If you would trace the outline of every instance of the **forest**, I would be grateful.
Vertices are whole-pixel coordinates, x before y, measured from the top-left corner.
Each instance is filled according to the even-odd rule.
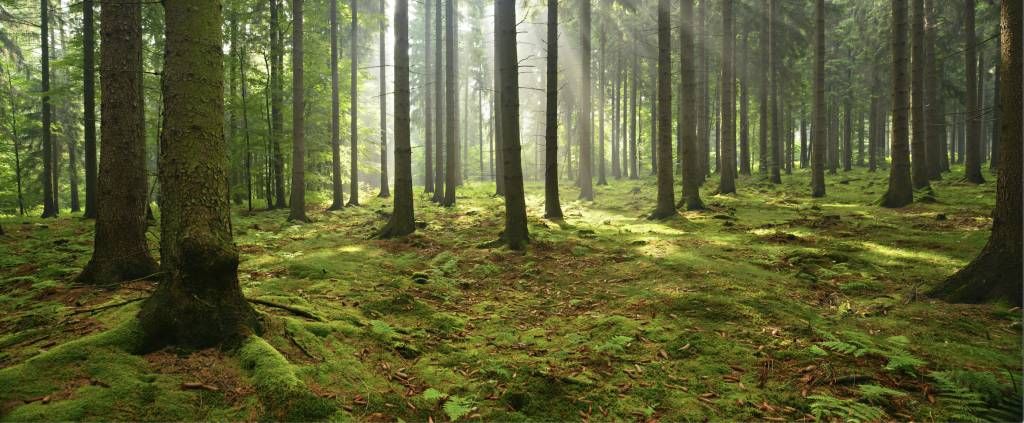
[[[1021,421],[1024,404],[1022,186],[1024,1],[1006,0],[0,0],[0,421],[826,421]]]

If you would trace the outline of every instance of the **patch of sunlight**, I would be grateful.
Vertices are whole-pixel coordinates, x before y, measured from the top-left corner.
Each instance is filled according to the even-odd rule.
[[[646,256],[656,258],[662,258],[670,256],[676,256],[683,255],[679,246],[665,242],[649,242],[637,248],[638,252]]]
[[[682,235],[687,232],[678,229],[669,227],[663,224],[643,222],[645,223],[640,223],[628,225],[627,227],[631,232],[638,233],[649,233],[665,235]]]
[[[863,205],[852,203],[821,203],[820,205],[821,207],[838,208],[845,208],[850,209],[863,207]]]
[[[362,252],[366,249],[362,246],[358,245],[349,245],[336,248],[335,251],[339,252],[350,253],[355,253]]]
[[[959,267],[964,265],[963,261],[951,258],[946,256],[924,251],[915,251],[887,246],[871,242],[864,241],[860,244],[871,252],[887,257],[897,259],[911,259],[928,262],[941,265]]]

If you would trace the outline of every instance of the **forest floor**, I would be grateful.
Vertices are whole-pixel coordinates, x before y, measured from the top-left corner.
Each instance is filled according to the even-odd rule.
[[[91,255],[92,222],[66,216],[56,220],[7,217],[0,245],[0,416],[5,420],[253,420],[269,418],[377,421],[528,420],[650,421],[831,419],[945,421],[970,417],[1013,420],[1000,412],[1019,408],[1021,365],[1021,312],[1006,305],[953,305],[927,298],[928,290],[976,256],[988,237],[995,183],[974,186],[956,181],[953,173],[934,185],[934,199],[894,211],[872,205],[886,189],[887,172],[857,171],[828,176],[828,198],[811,200],[804,170],[775,187],[752,176],[738,180],[739,195],[711,195],[717,176],[702,191],[709,209],[664,221],[645,220],[654,205],[654,179],[622,180],[596,189],[596,203],[580,203],[571,182],[561,181],[565,223],[542,220],[542,186],[527,185],[532,243],[526,253],[479,247],[496,238],[503,225],[503,201],[490,195],[494,185],[470,183],[460,191],[456,208],[437,208],[417,189],[417,219],[425,224],[414,236],[392,241],[369,240],[384,223],[392,202],[363,192],[364,206],[333,212],[311,209],[312,225],[287,224],[285,211],[235,212],[234,228],[241,255],[240,284],[266,322],[264,337],[288,362],[266,347],[190,352],[170,349],[139,356],[120,347],[142,299],[154,288],[146,280],[100,290],[71,282]],[[316,400],[278,404],[261,390],[294,374]],[[153,226],[150,235],[155,254],[159,231]]]

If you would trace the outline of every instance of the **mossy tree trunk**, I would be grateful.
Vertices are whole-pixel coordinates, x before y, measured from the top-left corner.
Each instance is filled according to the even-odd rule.
[[[166,42],[163,87],[165,121],[161,137],[160,176],[163,199],[161,218],[161,262],[162,280],[156,291],[143,305],[139,315],[144,333],[144,349],[151,350],[167,345],[200,348],[239,341],[260,328],[254,311],[242,295],[237,276],[238,252],[232,240],[228,188],[227,144],[223,134],[223,71],[221,2],[210,0],[181,0],[165,2]]]
[[[704,208],[699,192],[702,178],[698,155],[698,122],[697,85],[695,72],[694,29],[696,25],[696,19],[693,12],[693,0],[680,0],[680,7],[681,23],[680,27],[681,93],[682,97],[679,120],[682,131],[682,197],[680,206],[688,210],[699,210]]]
[[[394,21],[395,28],[396,46],[394,53],[395,79],[394,85],[395,105],[394,131],[395,141],[395,190],[393,210],[389,222],[380,233],[379,238],[389,238],[407,235],[415,232],[410,134],[410,105],[409,60],[408,0],[397,0]]]
[[[913,200],[908,139],[908,112],[909,106],[907,69],[908,61],[906,45],[907,25],[907,0],[891,0],[892,12],[892,34],[893,76],[892,81],[893,115],[891,149],[892,164],[890,170],[888,190],[882,197],[881,206],[889,208],[898,208],[910,204]]]
[[[734,109],[735,99],[735,82],[733,61],[734,57],[734,39],[732,5],[732,0],[724,0],[721,5],[722,9],[722,49],[721,64],[722,68],[721,77],[721,118],[722,132],[719,170],[720,182],[718,190],[720,194],[736,193],[736,166]]]
[[[669,0],[659,0],[657,5],[658,57],[657,102],[658,126],[656,145],[657,149],[657,203],[656,208],[650,216],[651,219],[663,219],[677,214],[674,196],[671,130],[672,119],[671,114],[672,105],[671,98],[672,87],[671,80],[671,28],[669,4]],[[731,4],[731,0],[725,1]]]
[[[546,51],[547,55],[546,66],[546,96],[545,129],[545,210],[544,217],[550,219],[562,219],[563,215],[560,204],[558,180],[558,122],[557,118],[558,92],[558,0],[547,0],[547,30]],[[616,153],[614,159],[618,160]]]
[[[505,186],[505,206],[506,212],[505,229],[500,238],[510,249],[519,250],[525,249],[529,239],[520,153],[519,96],[517,37],[515,9],[516,0],[495,0],[495,21],[497,37],[496,56],[499,80],[501,84],[500,99],[501,105],[499,116],[501,120],[503,159]]]
[[[289,221],[308,222],[309,220],[305,212],[305,129],[304,73],[303,59],[304,55],[303,36],[303,0],[291,0],[293,22],[292,27],[292,103],[292,168],[290,208]]]
[[[1000,120],[999,158],[996,201],[991,235],[984,249],[971,263],[948,279],[932,293],[953,302],[977,303],[994,300],[1002,300],[1018,306],[1022,304],[1022,253],[1022,166],[1022,135],[1024,128],[1020,112],[1024,106],[1021,99],[1024,46],[1022,45],[1024,5],[1017,1],[1002,1],[1000,7],[1000,58],[999,70],[1001,85],[999,102],[1002,110],[1018,112],[1005,114]]]
[[[106,285],[122,281],[136,279],[155,274],[158,267],[149,250],[146,238],[146,221],[147,187],[144,112],[141,5],[137,3],[102,3],[101,8],[101,72],[102,76],[101,117],[102,138],[99,171],[96,225],[93,256],[77,279],[82,282]]]

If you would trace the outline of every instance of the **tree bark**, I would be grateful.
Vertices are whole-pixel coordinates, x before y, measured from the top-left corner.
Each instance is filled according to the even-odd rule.
[[[459,99],[458,84],[456,32],[456,13],[455,0],[448,0],[446,4],[445,31],[445,101],[446,105],[445,112],[445,186],[444,195],[440,203],[442,206],[449,207],[454,206],[456,201],[456,192],[459,177],[458,148],[459,133],[458,110]]]
[[[735,180],[736,176],[736,140],[734,114],[735,106],[734,48],[733,11],[732,0],[723,0],[722,7],[723,24],[722,28],[721,85],[721,127],[722,134],[720,146],[721,153],[719,169],[720,183],[718,190],[720,194],[730,194],[736,192]]]
[[[423,86],[424,134],[424,192],[433,193],[435,189],[433,154],[435,133],[433,125],[434,119],[434,96],[436,81],[434,80],[433,45],[432,34],[433,2],[442,0],[423,0],[424,30],[424,48],[425,54],[424,61],[425,65],[422,77],[425,82]]]
[[[558,176],[558,138],[557,134],[558,130],[557,108],[558,100],[558,0],[547,0],[547,35],[546,46],[547,57],[546,70],[547,74],[546,83],[545,138],[545,218],[556,220],[563,218],[559,197]]]
[[[284,157],[282,143],[284,123],[283,88],[283,36],[280,26],[281,5],[280,0],[271,0],[270,10],[271,54],[271,113],[272,129],[271,134],[273,150],[273,168],[275,180],[275,208],[283,208],[287,207],[285,192],[284,165]]]
[[[779,85],[780,71],[776,52],[780,51],[778,39],[778,24],[776,20],[781,18],[777,15],[778,9],[778,0],[769,0],[769,56],[769,65],[767,69],[771,79],[770,85],[771,93],[770,105],[771,109],[771,143],[769,157],[770,174],[769,179],[771,183],[778,184],[782,183],[780,170],[782,134],[779,103]]]
[[[139,315],[144,334],[143,350],[151,351],[170,344],[195,349],[234,343],[261,329],[255,313],[242,295],[237,276],[238,252],[232,240],[227,187],[228,172],[227,147],[223,134],[223,70],[221,1],[191,0],[165,2],[166,44],[163,84],[165,121],[161,138],[160,183],[163,197],[161,219],[161,266],[162,280],[156,291],[143,305]]]
[[[1022,41],[1024,6],[1020,1],[1002,1],[1000,5],[1000,57],[999,72],[1002,85],[999,100],[1001,109],[1018,112],[1005,114],[1000,120],[999,160],[997,181],[996,206],[993,213],[992,231],[988,242],[979,255],[969,264],[938,287],[932,294],[953,302],[977,303],[996,300],[1006,301],[1020,307],[1022,300],[1022,205],[1021,167],[1023,126],[1020,111],[1024,105],[1021,98],[1024,48]]]
[[[814,88],[813,120],[812,127],[813,133],[811,139],[811,193],[812,197],[820,198],[826,196],[825,175],[826,124],[825,85],[825,9],[824,0],[815,0],[815,25],[814,46],[815,50],[813,84]]]
[[[96,209],[97,179],[97,161],[95,95],[95,58],[94,0],[82,0],[83,14],[83,109],[85,164],[85,203],[84,218],[95,218],[97,213]]]
[[[982,112],[978,98],[977,63],[977,52],[975,28],[975,0],[964,0],[964,27],[966,94],[966,132],[964,157],[965,171],[965,179],[968,182],[977,184],[985,182],[981,171],[981,116]]]
[[[912,68],[911,83],[912,94],[911,111],[913,128],[912,132],[911,149],[912,159],[911,164],[912,178],[912,186],[916,189],[930,188],[928,170],[927,135],[930,129],[926,117],[925,111],[927,100],[925,86],[926,75],[925,56],[925,31],[924,0],[912,0],[911,42]]]
[[[594,197],[592,176],[593,172],[592,154],[591,150],[593,141],[592,126],[591,69],[591,0],[581,0],[580,5],[580,43],[581,47],[580,54],[581,59],[580,68],[582,78],[580,93],[581,107],[579,111],[579,166],[580,200],[593,201]]]
[[[111,4],[103,3],[101,7],[101,56],[102,90],[101,117],[102,137],[97,198],[97,212],[93,257],[76,279],[81,282],[104,285],[155,275],[158,265],[150,253],[146,238],[146,223],[147,186],[144,111],[144,94],[142,90],[142,32],[141,5],[137,3]]]
[[[382,18],[380,22],[379,44],[380,80],[379,84],[380,118],[380,190],[378,196],[382,198],[390,197],[389,185],[387,147],[387,103],[386,80],[386,47],[385,42],[387,27],[387,18]],[[385,0],[380,0],[380,11],[384,16],[386,7]]]
[[[305,212],[305,145],[304,138],[305,130],[304,72],[303,57],[304,53],[303,40],[303,0],[291,0],[293,21],[292,28],[292,79],[293,83],[292,92],[293,101],[292,114],[292,168],[290,208],[289,221],[308,222],[309,220]]]
[[[693,11],[693,0],[680,0],[680,7],[681,23],[680,27],[681,93],[682,100],[680,109],[679,123],[682,128],[683,141],[682,164],[683,179],[682,184],[682,200],[679,206],[689,210],[699,210],[704,208],[699,192],[702,178],[698,155],[698,122],[697,85],[695,72],[694,29],[698,26]]]
[[[672,105],[671,98],[671,28],[669,4],[669,0],[659,0],[657,13],[658,51],[657,110],[658,114],[657,149],[657,206],[649,218],[654,219],[662,219],[676,215],[675,201],[674,197],[671,130],[672,119],[671,114]],[[730,7],[731,0],[726,0],[726,8]]]
[[[597,160],[598,172],[598,178],[597,185],[608,185],[606,178],[605,165],[605,106],[606,84],[605,86],[606,56],[605,52],[607,40],[606,41],[607,31],[605,23],[608,19],[602,19],[601,33],[599,37],[600,43],[599,82],[598,119],[598,149],[599,151]]]
[[[739,62],[740,95],[739,116],[740,121],[739,150],[739,163],[741,175],[751,175],[751,159],[749,137],[749,88],[748,59],[749,47],[747,30],[744,27],[742,39],[742,56]]]
[[[446,134],[445,129],[446,119],[444,119],[446,106],[445,81],[444,69],[446,66],[443,55],[444,50],[443,15],[444,0],[435,0],[435,27],[434,72],[435,126],[435,132],[437,140],[435,148],[434,170],[435,190],[431,200],[436,203],[441,203],[444,197],[445,173],[445,141]]]
[[[759,40],[760,60],[761,67],[759,89],[759,105],[760,109],[759,118],[759,137],[758,141],[759,153],[759,174],[764,177],[768,177],[769,135],[770,126],[769,117],[769,65],[770,61],[769,32],[769,17],[770,13],[768,9],[770,5],[768,1],[763,1],[764,9],[761,13],[761,24]]]
[[[907,70],[908,60],[906,48],[907,22],[907,0],[891,0],[892,10],[892,17],[893,91],[893,117],[891,147],[892,163],[890,170],[889,185],[887,193],[882,197],[881,206],[889,208],[898,208],[910,204],[913,200],[913,191],[911,183],[910,161],[908,143],[908,118],[909,100],[907,90]]]
[[[344,207],[344,198],[341,173],[340,128],[340,104],[338,58],[338,0],[330,0],[329,18],[330,24],[330,42],[331,92],[332,109],[331,118],[332,178],[332,203],[328,210],[339,210]]]
[[[51,123],[50,84],[49,53],[49,0],[40,0],[41,25],[40,30],[41,44],[41,66],[42,116],[42,146],[43,170],[42,181],[44,210],[42,214],[43,218],[57,217],[59,211],[57,205],[57,196],[55,192],[55,182],[56,176],[54,147],[52,139]]]
[[[358,54],[358,0],[350,0],[351,19],[350,36],[350,192],[348,206],[359,206],[359,179],[358,162],[359,158],[358,141]]]
[[[506,214],[505,229],[500,238],[510,249],[523,250],[529,241],[520,154],[518,60],[516,34],[515,0],[495,0],[495,28],[498,43],[496,49],[497,67],[501,84],[501,110],[499,116],[501,120],[503,157],[505,185],[505,204]]]
[[[408,0],[397,0],[394,20],[396,45],[394,52],[395,79],[394,83],[395,109],[394,133],[395,137],[395,190],[393,210],[389,221],[379,234],[379,238],[389,238],[407,235],[415,232],[410,134],[410,106],[409,61]]]

